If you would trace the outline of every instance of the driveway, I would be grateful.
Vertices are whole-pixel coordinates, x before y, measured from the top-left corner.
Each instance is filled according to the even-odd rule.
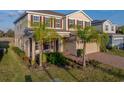
[[[105,53],[91,53],[93,54],[89,54],[88,57],[91,61],[92,59],[96,60],[105,64],[108,64],[113,66],[116,67],[123,69],[124,69],[124,57],[117,56]]]

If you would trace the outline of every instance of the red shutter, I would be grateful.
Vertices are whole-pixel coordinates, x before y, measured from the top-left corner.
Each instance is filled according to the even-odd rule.
[[[54,17],[54,28],[56,28],[56,19]]]
[[[43,16],[43,24],[45,24],[45,16]]]
[[[42,16],[40,16],[40,25],[42,22]]]
[[[74,21],[74,29],[75,27],[75,19]]]
[[[61,22],[60,25],[61,23],[61,29],[62,27],[62,18],[61,20],[60,18]]]
[[[52,29],[52,25],[53,21],[51,17],[50,22],[51,27]]]
[[[69,18],[68,20],[68,31],[69,29]]]
[[[30,21],[31,19],[30,24],[32,27],[33,23],[33,15],[31,15],[31,17]]]

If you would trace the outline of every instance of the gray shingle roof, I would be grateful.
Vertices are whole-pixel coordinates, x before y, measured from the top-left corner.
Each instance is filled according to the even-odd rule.
[[[94,20],[94,22],[93,20],[91,24],[94,25],[100,25],[104,23],[104,22],[108,20]]]

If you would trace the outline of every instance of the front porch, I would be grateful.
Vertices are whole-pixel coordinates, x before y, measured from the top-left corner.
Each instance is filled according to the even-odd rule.
[[[43,41],[42,48],[43,53],[50,52],[63,52],[64,50],[64,38],[69,38],[70,36],[70,32],[57,32],[61,37],[62,38],[57,38],[53,40],[49,41]],[[36,60],[38,54],[39,56],[40,52],[40,43],[39,43],[34,40],[33,36],[28,37],[30,38],[25,37],[27,38],[24,40],[24,50],[27,56],[32,60]]]

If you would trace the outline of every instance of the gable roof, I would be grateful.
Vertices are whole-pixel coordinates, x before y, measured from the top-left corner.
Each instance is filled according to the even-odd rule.
[[[86,17],[92,21],[94,20],[86,14],[86,13],[81,10],[76,10],[78,11],[74,11],[70,13],[66,14],[66,16],[67,16],[77,13],[81,13],[85,15]]]
[[[64,16],[64,14],[56,12],[49,10],[29,10],[26,12],[33,12],[40,13],[49,14],[53,15]]]
[[[94,26],[97,25],[100,25],[107,21],[112,25],[115,25],[109,20],[95,20],[90,23]]]
[[[67,16],[72,14],[81,12],[82,13],[92,21],[92,18],[91,18],[85,13],[81,10],[76,10],[70,13],[66,14],[64,14],[52,11],[53,10],[28,10],[26,11],[18,18],[14,21],[14,25],[15,24],[29,13],[33,12],[40,13],[48,14],[62,16]]]
[[[100,25],[104,23],[104,22],[108,20],[95,20],[90,23],[93,25]]]
[[[21,19],[29,13],[31,12],[40,13],[49,14],[53,15],[64,16],[64,14],[55,12],[54,11],[46,10],[28,10],[26,11],[18,18],[14,21],[14,25],[15,24]]]

